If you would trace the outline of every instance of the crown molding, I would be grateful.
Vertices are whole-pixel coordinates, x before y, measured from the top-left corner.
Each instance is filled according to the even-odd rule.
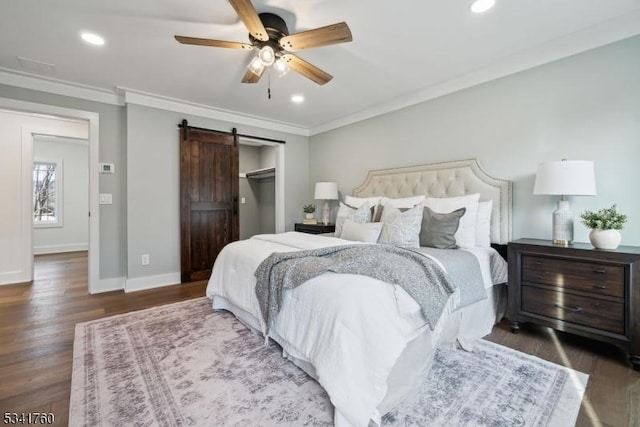
[[[288,123],[271,120],[260,117],[172,98],[144,92],[124,87],[118,87],[113,91],[95,87],[6,68],[0,66],[0,84],[86,100],[112,105],[123,106],[128,103],[151,107],[225,121],[303,136],[309,136],[308,128]]]
[[[284,122],[266,119],[258,116],[254,116],[230,110],[216,108],[202,104],[193,103],[188,101],[148,93],[125,87],[116,87],[126,104],[133,104],[202,117],[224,121],[297,135],[309,136],[309,132],[308,128]]]
[[[113,105],[123,106],[123,102],[115,92],[96,87],[29,73],[19,71],[2,67],[0,67],[0,84],[12,86],[71,97],[92,101]]]
[[[455,92],[529,69],[574,55],[635,36],[640,34],[640,8],[636,12],[606,21],[580,31],[554,39],[517,54],[512,55],[488,66],[447,81],[434,85],[413,93],[341,118],[311,127],[308,133],[312,136],[398,110],[424,102]]]

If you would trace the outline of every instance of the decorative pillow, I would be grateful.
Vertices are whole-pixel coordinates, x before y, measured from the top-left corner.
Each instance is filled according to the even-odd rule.
[[[359,223],[363,223],[370,222],[371,218],[371,209],[368,202],[364,204],[356,209],[348,206],[341,202],[338,210],[337,215],[335,227],[335,236],[340,237],[342,232],[342,228],[345,220],[348,219],[354,222]]]
[[[361,206],[365,203],[369,203],[369,206],[371,206],[371,212],[372,222],[378,222],[381,212],[381,197],[372,197],[362,198],[350,196],[345,196],[345,200],[344,203],[350,207],[357,208]],[[378,220],[374,220],[377,216]]]
[[[348,240],[370,243],[376,243],[380,235],[383,225],[382,223],[372,223],[372,222],[360,224],[345,218],[340,238]]]
[[[479,202],[476,220],[475,233],[475,245],[481,247],[491,247],[491,226],[492,200],[488,201]]]
[[[462,248],[473,248],[475,245],[475,227],[478,207],[479,193],[462,196],[446,198],[426,198],[424,205],[430,207],[434,212],[441,213],[448,213],[463,207],[467,210],[460,220],[459,227],[455,235],[457,245]]]
[[[381,197],[380,204],[384,206],[388,204],[397,208],[412,208],[425,200],[425,195],[420,195],[416,196],[404,198],[393,198]]]
[[[456,243],[455,234],[459,227],[460,220],[466,212],[466,208],[460,208],[452,212],[444,214],[435,212],[428,207],[424,207],[424,211],[422,221],[422,225],[419,239],[421,247],[430,247],[444,249],[455,249],[459,247]]]
[[[378,243],[382,243],[405,247],[419,247],[419,236],[424,208],[421,202],[418,205],[403,212],[398,208],[388,204],[384,206],[381,219],[383,225],[381,234]]]

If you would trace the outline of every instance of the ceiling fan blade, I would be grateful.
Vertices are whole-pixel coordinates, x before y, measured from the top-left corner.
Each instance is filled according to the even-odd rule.
[[[250,0],[229,0],[232,6],[238,15],[240,19],[254,38],[263,41],[269,41],[269,36],[256,10]]]
[[[288,67],[320,85],[323,85],[329,82],[333,77],[319,68],[300,58],[292,54],[286,54],[282,56]]]
[[[227,48],[248,50],[252,50],[253,46],[249,44],[217,40],[200,38],[180,36],[176,35],[175,39],[182,44],[207,46]]]
[[[264,68],[262,68],[258,74],[249,69],[247,69],[247,71],[243,77],[242,82],[243,83],[247,83],[252,84],[257,83],[260,79],[264,72]]]
[[[352,35],[348,25],[344,22],[339,23],[302,32],[283,37],[279,41],[280,45],[286,50],[291,51],[297,51],[309,48],[341,43],[352,41]]]

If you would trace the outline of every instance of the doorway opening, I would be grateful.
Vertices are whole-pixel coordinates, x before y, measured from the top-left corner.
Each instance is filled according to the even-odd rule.
[[[284,232],[284,150],[285,144],[241,136],[239,140],[240,148],[239,152],[240,232],[240,239],[246,239],[257,234],[268,234]]]
[[[9,99],[0,98],[0,113],[4,113],[6,125],[16,127],[21,137],[8,139],[5,143],[11,149],[4,152],[16,157],[4,161],[12,164],[12,171],[16,179],[5,181],[3,190],[10,190],[13,195],[12,199],[17,201],[15,208],[12,212],[5,212],[7,228],[12,232],[11,240],[14,244],[0,247],[1,254],[13,253],[0,267],[0,284],[31,282],[34,277],[34,256],[37,239],[34,227],[34,148],[38,139],[63,138],[69,143],[85,144],[86,148],[84,168],[87,172],[84,190],[87,202],[84,208],[87,225],[88,292],[93,293],[99,291],[99,251],[98,156],[99,152],[98,125],[98,114],[85,111]],[[70,220],[63,213],[60,218],[56,218],[53,205],[51,203],[39,212],[40,220],[63,223]],[[45,167],[65,163],[58,158],[40,162]],[[62,169],[62,181],[65,174]],[[70,245],[65,249],[73,249]]]

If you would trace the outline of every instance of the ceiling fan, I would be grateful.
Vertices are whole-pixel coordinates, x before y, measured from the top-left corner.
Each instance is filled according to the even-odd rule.
[[[285,21],[278,15],[271,13],[262,13],[258,14],[250,0],[229,0],[241,20],[249,31],[249,40],[251,44],[200,38],[180,36],[176,35],[174,39],[183,44],[196,45],[246,50],[257,50],[259,54],[251,61],[241,83],[257,83],[267,67],[273,66],[278,73],[282,74],[291,69],[320,85],[324,85],[332,79],[331,75],[310,63],[291,53],[310,48],[353,41],[349,26],[343,22],[314,29],[290,35]]]

